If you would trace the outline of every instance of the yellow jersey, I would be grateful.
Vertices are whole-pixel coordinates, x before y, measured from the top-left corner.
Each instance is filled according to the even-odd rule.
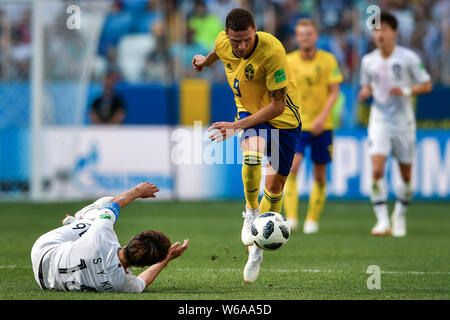
[[[317,50],[312,60],[304,60],[299,50],[296,50],[286,55],[293,76],[297,79],[298,87],[302,103],[302,130],[308,131],[312,129],[312,124],[314,120],[322,111],[329,96],[329,85],[342,82],[343,77],[339,69],[338,63],[333,54],[323,50]],[[333,129],[332,116],[330,112],[324,124],[324,129],[327,130]]]
[[[281,129],[286,129],[297,128],[301,121],[300,117],[299,102],[299,91],[295,87],[295,79],[291,79],[285,50],[281,42],[272,35],[265,32],[257,31],[253,50],[245,57],[239,57],[233,51],[230,43],[224,30],[216,37],[215,47],[216,55],[223,61],[228,82],[235,95],[235,101],[238,113],[242,111],[246,111],[253,114],[270,103],[269,91],[277,90],[282,88],[287,87],[286,107],[284,112],[280,115],[268,121],[273,127]]]

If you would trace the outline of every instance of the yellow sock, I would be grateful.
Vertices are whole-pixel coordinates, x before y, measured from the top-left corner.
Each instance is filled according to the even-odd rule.
[[[298,219],[298,202],[297,183],[296,178],[298,177],[294,174],[289,174],[288,178],[287,178],[285,186],[283,200],[284,210],[286,218],[294,219]]]
[[[326,184],[320,184],[315,181],[312,188],[310,195],[307,215],[305,220],[312,220],[316,222],[318,222],[320,216],[325,203],[326,193]]]
[[[261,201],[260,206],[260,214],[270,211],[270,212],[274,212],[281,213],[282,205],[282,198],[283,192],[276,194],[271,193],[265,189],[264,190],[264,195]]]
[[[262,165],[263,153],[251,151],[247,151],[243,153],[242,177],[247,208],[257,209],[259,205],[258,201],[259,191],[261,181],[262,173]]]

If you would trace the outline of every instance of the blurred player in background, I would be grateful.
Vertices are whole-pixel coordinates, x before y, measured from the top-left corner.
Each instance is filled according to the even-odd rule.
[[[93,101],[90,112],[90,119],[93,124],[121,124],[125,121],[126,113],[124,102],[122,98],[116,93],[115,88],[117,77],[115,73],[111,72],[107,72],[104,77],[103,82],[103,91],[101,95]]]
[[[416,126],[411,96],[429,93],[432,89],[431,79],[417,55],[411,50],[396,44],[398,22],[394,16],[386,12],[382,12],[380,18],[380,28],[374,30],[374,39],[377,49],[364,56],[361,63],[361,89],[358,96],[360,101],[373,97],[368,127],[369,149],[372,165],[372,175],[373,179],[370,198],[378,221],[371,231],[371,235],[393,235],[401,238],[406,235],[406,223],[405,212],[412,198],[413,192],[411,181],[411,173],[412,163],[415,156]],[[389,218],[387,202],[388,192],[384,177],[384,169],[387,157],[391,153],[398,161],[401,177],[401,184],[396,192],[397,199],[392,216],[392,230]]]
[[[120,214],[120,210],[136,199],[154,197],[159,190],[155,185],[145,182],[115,197],[104,197],[79,211],[73,216],[67,216],[63,221],[64,226],[53,230],[41,236],[35,243],[31,252],[31,258],[35,279],[41,288],[65,291],[122,292],[141,292],[148,287],[170,261],[180,256],[187,249],[188,239],[182,245],[178,242],[172,245],[167,237],[161,232],[149,230],[141,232],[132,238],[126,247],[121,247],[113,228]],[[137,276],[132,274],[128,267],[144,267],[151,266]]]
[[[289,225],[294,232],[298,229],[298,207],[297,174],[305,153],[306,147],[311,147],[311,156],[313,163],[314,183],[310,192],[308,209],[303,228],[304,233],[308,234],[318,232],[318,221],[324,206],[326,197],[327,165],[332,160],[332,133],[333,125],[331,111],[339,95],[339,83],[343,81],[343,77],[340,71],[336,58],[330,53],[316,48],[316,43],[318,39],[318,32],[317,27],[311,19],[300,19],[295,28],[295,39],[300,49],[287,54],[287,58],[292,73],[298,80],[302,104],[302,133],[296,147],[296,151],[291,170],[286,183],[284,198],[284,208]]]
[[[199,72],[221,59],[224,64],[229,84],[234,93],[238,114],[235,122],[218,122],[211,125],[210,130],[217,129],[211,136],[211,140],[221,141],[232,136],[238,131],[243,155],[242,176],[247,209],[243,213],[244,220],[241,236],[242,242],[249,247],[248,261],[244,269],[244,282],[251,283],[256,282],[263,257],[263,251],[253,244],[251,229],[254,220],[259,214],[269,211],[281,213],[282,196],[284,185],[290,170],[301,128],[298,91],[290,76],[285,50],[281,42],[269,33],[257,32],[252,14],[245,9],[233,9],[226,17],[226,29],[217,36],[214,49],[206,56],[195,55],[192,62],[194,69]],[[265,183],[264,196],[259,204],[258,199],[262,173],[262,159],[265,153],[269,162]],[[272,148],[273,143],[277,148]]]

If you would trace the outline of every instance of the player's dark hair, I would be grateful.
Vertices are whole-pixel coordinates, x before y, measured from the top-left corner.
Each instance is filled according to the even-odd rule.
[[[382,11],[380,15],[380,23],[385,23],[389,25],[394,31],[396,31],[398,27],[398,21],[396,17],[388,12],[384,11]]]
[[[251,27],[255,28],[255,24],[253,16],[248,10],[241,8],[233,8],[228,14],[226,18],[226,24],[225,22],[226,29],[230,29],[234,31],[242,31],[246,30],[250,27]]]
[[[128,263],[132,266],[142,267],[152,265],[165,259],[168,253],[171,243],[168,237],[159,231],[147,230],[135,235],[124,249],[124,253]]]

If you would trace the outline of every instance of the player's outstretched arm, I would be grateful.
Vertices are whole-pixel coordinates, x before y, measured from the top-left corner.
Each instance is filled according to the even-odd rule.
[[[149,267],[144,271],[137,276],[145,281],[145,287],[148,287],[165,267],[167,266],[170,261],[182,255],[187,248],[189,243],[189,239],[185,239],[183,245],[178,242],[174,243],[169,249],[167,256],[164,260]]]
[[[196,72],[202,72],[206,66],[207,67],[213,65],[219,58],[216,53],[215,49],[213,49],[206,57],[202,55],[196,55],[194,56],[192,61],[192,65]]]
[[[131,189],[120,194],[114,197],[111,201],[116,203],[122,208],[126,206],[133,201],[139,198],[150,198],[148,197],[155,198],[155,193],[159,191],[159,190],[155,185],[148,182],[144,182]]]

